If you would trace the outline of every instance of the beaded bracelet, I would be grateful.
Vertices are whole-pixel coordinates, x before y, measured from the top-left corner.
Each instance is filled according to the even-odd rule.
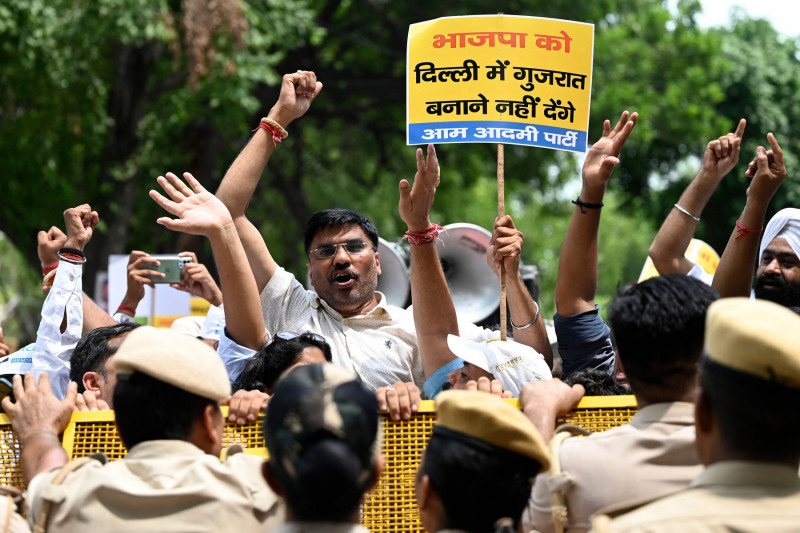
[[[282,142],[282,140],[288,137],[289,135],[286,129],[282,127],[279,123],[267,117],[263,117],[258,127],[251,131],[255,132],[260,128],[265,130],[272,136],[273,140],[276,145]]]

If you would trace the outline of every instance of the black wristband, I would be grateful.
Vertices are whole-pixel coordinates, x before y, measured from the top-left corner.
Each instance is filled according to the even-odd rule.
[[[77,249],[73,248],[69,248],[63,247],[65,248],[61,248],[58,252],[60,254],[72,254],[79,255],[81,258],[86,259],[85,255],[82,250]]]
[[[585,208],[594,209],[599,209],[605,206],[603,203],[596,204],[588,203],[581,201],[580,197],[579,197],[571,202],[576,205],[580,208],[582,214],[586,214]]]

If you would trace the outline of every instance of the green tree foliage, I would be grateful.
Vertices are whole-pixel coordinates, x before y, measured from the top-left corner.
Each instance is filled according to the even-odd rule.
[[[146,193],[164,171],[190,171],[213,190],[253,128],[277,98],[279,74],[311,68],[326,86],[307,116],[291,125],[291,136],[276,150],[248,212],[263,232],[277,261],[303,278],[306,260],[300,240],[303,223],[313,211],[333,206],[353,208],[373,217],[387,240],[398,240],[404,229],[397,213],[397,182],[414,174],[414,148],[405,146],[405,55],[408,24],[442,16],[496,13],[497,2],[466,0],[457,3],[369,0],[99,0],[7,0],[0,5],[0,155],[5,163],[5,206],[0,212],[0,227],[34,266],[34,232],[62,222],[60,213],[71,205],[88,201],[101,212],[103,224],[90,245],[92,258],[141,248],[155,253],[197,248],[209,263],[208,249],[192,238],[173,235],[153,223],[160,214]],[[775,132],[785,149],[789,169],[796,165],[800,105],[796,98],[799,72],[797,42],[778,37],[766,22],[739,17],[729,29],[704,30],[695,24],[699,0],[680,0],[673,14],[659,0],[555,0],[545,3],[512,0],[502,3],[504,13],[579,20],[596,24],[590,140],[600,135],[604,118],[615,120],[624,108],[640,112],[640,121],[621,155],[622,164],[612,177],[601,232],[599,301],[606,301],[618,286],[635,280],[656,229],[697,168],[691,156],[701,156],[707,142],[730,130],[743,115],[749,122],[740,166],[723,184],[705,214],[700,235],[720,250],[744,201],[743,167],[770,130]],[[558,253],[580,179],[579,160],[566,153],[509,146],[505,147],[506,207],[526,236],[523,261],[539,265],[545,314],[550,314]],[[439,147],[443,178],[433,217],[439,223],[470,222],[490,228],[496,213],[495,146],[470,144]],[[800,188],[788,182],[773,203],[799,205]]]
[[[767,132],[773,132],[781,145],[789,175],[773,199],[767,217],[783,207],[800,206],[800,183],[792,177],[800,163],[800,101],[796,98],[800,88],[800,41],[779,36],[767,21],[749,19],[740,14],[734,16],[730,29],[714,29],[709,33],[721,42],[721,57],[729,66],[720,78],[719,82],[724,91],[724,99],[715,106],[715,111],[726,120],[718,132],[712,132],[706,141],[732,130],[742,116],[748,121],[743,141],[739,165],[724,179],[703,215],[704,221],[699,230],[699,236],[714,246],[721,252],[745,203],[745,193],[750,181],[743,175],[747,165],[755,156],[758,145],[770,149],[766,139]],[[691,178],[687,177],[655,200],[661,209],[668,208],[679,195],[678,187],[682,188]],[[705,144],[700,140],[692,149],[692,153],[701,155]]]
[[[0,226],[34,266],[37,262],[33,236],[37,230],[63,224],[60,214],[64,209],[87,201],[101,213],[102,225],[90,246],[93,258],[140,248],[152,252],[190,248],[192,243],[154,225],[159,211],[146,194],[155,184],[155,177],[169,170],[192,171],[206,183],[222,163],[231,159],[233,150],[227,143],[259,108],[258,87],[279,80],[275,66],[293,45],[318,41],[322,33],[313,31],[313,13],[300,1],[256,0],[243,5],[235,0],[193,0],[175,1],[101,0],[84,3],[72,0],[11,0],[0,5],[0,82],[4,99],[0,117],[0,157],[6,162],[5,207],[0,214]],[[102,261],[88,262],[89,280]]]

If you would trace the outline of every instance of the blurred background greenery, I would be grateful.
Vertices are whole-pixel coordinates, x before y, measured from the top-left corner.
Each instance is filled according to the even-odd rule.
[[[316,210],[336,206],[358,210],[373,218],[385,239],[396,242],[404,230],[397,212],[397,181],[414,176],[414,148],[405,146],[405,55],[408,24],[442,16],[495,13],[499,4],[488,1],[428,2],[385,0],[5,0],[0,6],[0,159],[4,162],[3,203],[0,214],[0,293],[6,333],[27,342],[34,337],[41,301],[35,233],[63,223],[62,210],[87,201],[101,214],[101,226],[89,246],[84,287],[91,294],[95,272],[105,269],[107,255],[141,249],[157,254],[192,249],[213,269],[208,243],[157,227],[158,207],[146,196],[160,173],[190,171],[213,191],[256,124],[276,100],[280,75],[300,69],[313,70],[326,87],[307,116],[291,125],[291,136],[276,150],[248,212],[263,233],[278,262],[305,279],[305,260],[300,236],[304,221]],[[604,118],[616,119],[622,109],[640,112],[640,120],[611,179],[600,235],[600,304],[607,302],[619,286],[636,280],[657,227],[695,172],[708,141],[732,130],[740,117],[748,119],[740,165],[724,180],[705,212],[697,234],[721,252],[745,199],[744,167],[771,130],[782,143],[788,169],[796,169],[800,128],[800,62],[798,40],[781,35],[767,22],[737,12],[724,28],[699,27],[700,0],[613,0],[536,2],[509,0],[502,4],[503,13],[568,19],[596,24],[590,140],[600,136]],[[558,254],[579,183],[579,159],[565,152],[506,146],[506,208],[526,236],[523,261],[539,267],[543,313],[551,316]],[[496,213],[495,146],[467,144],[439,147],[443,176],[433,219],[443,224],[468,221],[490,229]],[[771,212],[789,205],[800,205],[800,186],[790,175],[772,203]]]

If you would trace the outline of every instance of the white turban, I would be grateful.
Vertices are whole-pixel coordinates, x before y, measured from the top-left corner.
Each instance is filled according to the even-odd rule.
[[[759,261],[762,256],[765,249],[775,238],[780,237],[785,238],[795,254],[800,258],[800,209],[792,208],[785,208],[774,215],[767,225],[761,243],[759,253]]]

